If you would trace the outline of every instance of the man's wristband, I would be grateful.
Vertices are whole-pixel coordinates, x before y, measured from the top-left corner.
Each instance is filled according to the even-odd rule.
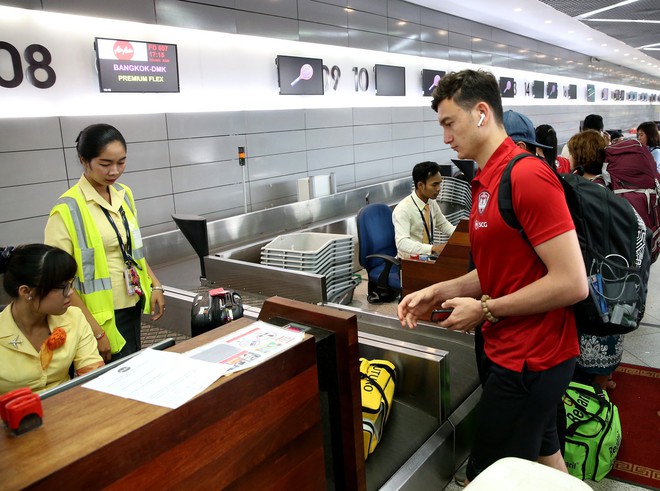
[[[100,340],[106,335],[105,331],[102,331],[101,334],[94,334],[94,336],[98,342]]]
[[[490,300],[492,298],[488,295],[482,295],[481,299],[481,303],[482,309],[486,318],[489,322],[493,324],[499,322],[500,319],[495,317],[490,311],[486,301]]]
[[[151,289],[151,291],[163,291],[164,293],[164,288],[161,286],[152,286]]]

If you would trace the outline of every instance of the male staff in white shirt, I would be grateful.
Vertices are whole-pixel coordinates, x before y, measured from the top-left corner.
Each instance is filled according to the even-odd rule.
[[[393,222],[395,230],[395,240],[399,258],[408,258],[415,254],[439,255],[445,244],[434,244],[434,239],[440,231],[450,236],[456,228],[444,217],[436,200],[440,190],[441,175],[439,165],[434,162],[426,161],[418,164],[413,168],[412,175],[415,188],[411,195],[403,199],[395,208],[393,212]]]

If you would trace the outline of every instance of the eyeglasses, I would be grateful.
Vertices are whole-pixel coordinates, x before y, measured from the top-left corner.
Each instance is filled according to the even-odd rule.
[[[72,292],[74,288],[74,280],[70,281],[54,288],[57,289],[62,289],[62,293],[65,297],[69,296]]]

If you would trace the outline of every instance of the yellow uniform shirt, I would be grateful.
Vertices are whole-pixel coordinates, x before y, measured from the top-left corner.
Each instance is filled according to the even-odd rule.
[[[61,326],[66,332],[66,340],[64,345],[54,350],[52,359],[46,370],[42,369],[39,354],[17,326],[12,316],[10,303],[0,314],[0,395],[20,387],[29,387],[34,391],[39,392],[52,388],[69,380],[69,368],[73,362],[76,371],[88,371],[104,364],[98,352],[98,347],[90,326],[79,308],[70,306],[63,315],[47,316],[50,332]]]
[[[130,296],[127,294],[124,276],[125,265],[115,231],[110,224],[102,209],[106,209],[114,221],[121,236],[123,243],[126,244],[126,237],[125,230],[119,210],[124,202],[125,191],[121,188],[118,192],[113,186],[109,186],[112,204],[108,203],[93,187],[83,175],[79,182],[79,186],[86,200],[87,205],[103,241],[112,287],[114,309],[118,310],[135,306],[139,300],[139,296],[135,294]],[[50,216],[45,229],[45,243],[62,249],[73,256],[73,244],[61,215],[57,213]],[[139,230],[132,230],[131,234],[140,234]]]

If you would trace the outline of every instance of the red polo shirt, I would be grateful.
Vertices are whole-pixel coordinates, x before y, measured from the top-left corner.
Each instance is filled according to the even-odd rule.
[[[498,188],[503,171],[512,157],[523,152],[508,136],[490,158],[483,170],[478,170],[472,182],[473,202],[470,219],[470,238],[474,262],[477,268],[483,293],[498,298],[514,292],[544,276],[548,270],[529,243],[536,246],[574,228],[561,185],[548,165],[534,158],[519,160],[512,172],[512,196],[516,215],[530,241],[525,240],[518,231],[505,224],[498,209]],[[566,307],[535,315],[507,317],[495,324],[485,323],[483,327],[485,353],[494,363],[514,371],[522,371],[524,363],[532,371],[546,370],[580,353],[572,307]]]

